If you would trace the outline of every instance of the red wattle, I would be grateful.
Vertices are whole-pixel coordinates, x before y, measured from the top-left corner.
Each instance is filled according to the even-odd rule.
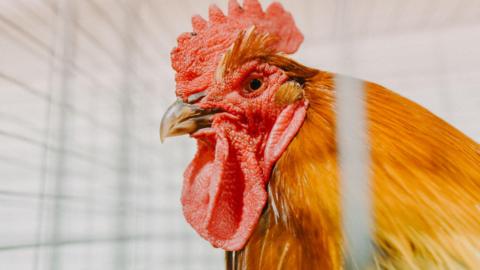
[[[300,128],[305,118],[307,103],[302,101],[288,106],[280,113],[272,127],[270,134],[264,135],[258,135],[247,127],[238,123],[236,119],[220,116],[215,119],[211,129],[195,134],[198,144],[198,150],[193,160],[185,171],[182,195],[182,202],[184,214],[187,220],[198,233],[213,245],[228,250],[238,250],[244,247],[257,224],[267,199],[266,187],[273,165],[281,155]]]

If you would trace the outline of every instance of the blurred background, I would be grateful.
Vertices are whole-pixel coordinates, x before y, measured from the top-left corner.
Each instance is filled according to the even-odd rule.
[[[0,8],[0,269],[16,270],[125,269],[223,269],[223,252],[215,249],[195,234],[184,220],[179,202],[183,171],[195,152],[194,142],[186,137],[160,143],[158,133],[160,119],[167,106],[174,100],[174,74],[170,66],[169,54],[181,32],[191,31],[190,18],[193,14],[207,15],[208,4],[216,2],[224,11],[228,0],[1,0]],[[373,0],[351,1],[319,0],[282,0],[282,4],[292,13],[306,38],[304,44],[294,58],[309,66],[350,75],[379,83],[423,105],[474,139],[480,142],[480,2],[476,0]],[[261,1],[264,7],[272,1]]]

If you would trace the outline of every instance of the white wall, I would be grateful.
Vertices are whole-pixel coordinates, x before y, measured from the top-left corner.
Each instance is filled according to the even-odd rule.
[[[183,170],[193,156],[195,144],[186,137],[168,141],[162,145],[158,142],[158,129],[160,119],[167,105],[174,100],[174,82],[168,56],[178,33],[190,30],[190,16],[195,13],[206,15],[209,1],[123,0],[70,0],[0,0],[0,221],[0,269],[221,269],[223,255],[197,236],[183,219],[179,201]],[[333,1],[282,1],[291,10],[306,38],[305,43],[294,57],[307,65],[354,76],[380,83],[422,104],[476,140],[480,141],[480,126],[478,122],[480,111],[480,4],[477,0],[451,1],[354,1],[355,5]],[[348,43],[342,43],[338,31],[347,31]],[[339,16],[344,16],[346,22],[344,30],[338,26]],[[215,1],[224,9],[226,1]]]

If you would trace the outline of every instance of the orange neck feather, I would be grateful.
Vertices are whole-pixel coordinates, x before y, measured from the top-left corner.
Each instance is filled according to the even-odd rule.
[[[366,83],[369,132],[372,162],[371,167],[374,198],[375,224],[375,241],[379,252],[375,259],[377,269],[476,269],[480,264],[480,146],[448,124],[420,106],[376,84]],[[310,105],[304,124],[276,165],[269,183],[269,198],[267,207],[255,231],[244,250],[227,254],[227,269],[342,269],[342,237],[340,229],[340,212],[334,112],[333,108],[335,91],[332,74],[321,72],[306,81],[304,94]]]

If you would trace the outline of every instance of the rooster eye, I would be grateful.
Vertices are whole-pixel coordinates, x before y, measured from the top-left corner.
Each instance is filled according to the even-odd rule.
[[[263,83],[261,79],[255,78],[250,81],[248,85],[248,89],[247,90],[251,92],[254,91],[255,91],[261,88]]]

